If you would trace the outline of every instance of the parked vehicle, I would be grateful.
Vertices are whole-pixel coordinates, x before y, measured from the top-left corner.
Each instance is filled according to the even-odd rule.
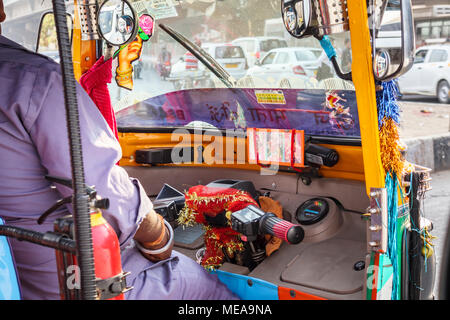
[[[232,76],[237,80],[243,77],[246,73],[248,68],[249,68],[246,56],[241,46],[229,43],[225,43],[215,44],[209,43],[207,44],[203,44],[202,48],[208,53]]]
[[[172,66],[171,59],[171,54],[167,49],[164,45],[158,57],[157,69],[158,73],[163,80],[164,80],[170,75]]]
[[[436,97],[440,103],[450,103],[450,44],[445,45],[433,45],[420,47],[416,52],[413,67],[406,73],[398,79],[399,87],[401,94],[416,94]]]
[[[254,66],[248,70],[247,75],[267,78],[271,78],[273,82],[277,82],[281,79],[298,76],[305,78],[305,80],[315,76],[316,71],[320,65],[318,58],[314,52],[317,49],[313,48],[295,47],[290,47],[288,48],[282,48],[270,50],[262,60]]]
[[[178,61],[171,66],[169,76],[164,79],[171,82],[172,82],[175,90],[191,89],[195,87],[214,87],[213,82],[211,78],[211,73],[207,70],[203,64],[199,63],[198,68],[196,69],[192,69],[186,68],[186,63],[183,55]]]
[[[287,41],[285,39],[277,37],[243,37],[235,39],[230,43],[241,46],[245,52],[247,56],[249,66],[252,67],[256,61],[264,57],[267,52],[273,49],[279,48],[283,48],[288,47]]]
[[[163,80],[165,80],[170,74],[171,70],[171,66],[170,61],[167,61],[163,63],[159,62],[157,65],[157,69],[158,73]]]

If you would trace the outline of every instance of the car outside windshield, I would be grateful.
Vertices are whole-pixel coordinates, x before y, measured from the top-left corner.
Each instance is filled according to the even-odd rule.
[[[316,54],[315,56],[314,53],[310,51],[304,50],[301,51],[295,51],[295,55],[297,59],[297,61],[312,61],[317,60]]]
[[[242,49],[241,47],[233,46],[224,46],[222,47],[217,47],[215,50],[215,58],[217,59],[236,58],[244,58],[244,54]]]
[[[280,48],[287,47],[287,42],[285,41],[274,39],[270,39],[272,40],[262,40],[261,43],[261,51],[267,52],[271,50],[276,48]]]

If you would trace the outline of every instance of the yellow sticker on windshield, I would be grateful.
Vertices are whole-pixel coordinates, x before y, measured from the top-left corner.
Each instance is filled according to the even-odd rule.
[[[285,96],[284,95],[283,91],[279,90],[255,90],[255,94],[257,99],[257,102],[261,104],[286,104]]]

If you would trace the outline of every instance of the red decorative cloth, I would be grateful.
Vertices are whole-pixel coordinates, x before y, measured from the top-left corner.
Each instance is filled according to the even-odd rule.
[[[118,133],[115,115],[111,102],[110,96],[107,84],[111,83],[112,75],[112,58],[105,61],[103,55],[88,71],[81,76],[80,81],[81,86],[82,86],[91,98],[98,108],[113,132],[118,140]]]

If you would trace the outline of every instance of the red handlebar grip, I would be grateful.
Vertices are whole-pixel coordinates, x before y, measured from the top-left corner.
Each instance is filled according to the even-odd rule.
[[[296,244],[302,241],[304,237],[304,230],[300,225],[296,225],[275,216],[269,216],[262,220],[262,227],[265,232],[283,240],[291,244]]]
[[[273,227],[273,231],[274,235],[275,236],[283,240],[288,241],[287,239],[287,235],[290,228],[294,226],[293,224],[287,221],[283,220],[280,219]]]

